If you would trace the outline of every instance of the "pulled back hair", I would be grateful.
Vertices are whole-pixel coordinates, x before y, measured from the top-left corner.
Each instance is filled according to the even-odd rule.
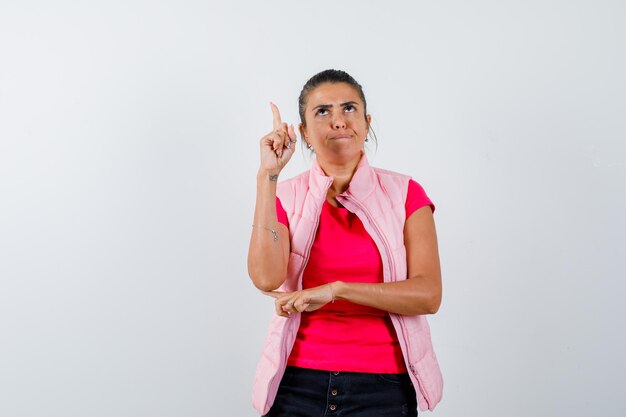
[[[304,85],[299,96],[298,102],[299,114],[302,126],[306,126],[305,112],[309,93],[316,88],[325,83],[344,83],[353,87],[358,93],[363,103],[364,109],[364,114],[368,127],[368,138],[372,133],[374,142],[377,144],[376,136],[367,120],[367,104],[362,86],[350,75],[346,71],[331,69],[327,69],[312,76]]]

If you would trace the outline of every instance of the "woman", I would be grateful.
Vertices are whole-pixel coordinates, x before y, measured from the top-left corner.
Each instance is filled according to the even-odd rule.
[[[300,134],[316,157],[310,170],[287,181],[277,183],[280,172],[294,153],[296,138],[294,127],[282,122],[278,108],[272,103],[273,130],[260,140],[261,162],[257,177],[257,197],[248,261],[249,273],[256,287],[275,298],[276,316],[272,321],[254,383],[253,404],[260,413],[269,416],[318,416],[329,415],[368,416],[417,416],[417,409],[433,409],[441,398],[442,378],[432,346],[428,324],[424,316],[438,311],[441,298],[441,278],[432,204],[419,184],[406,176],[369,166],[363,151],[370,129],[370,120],[362,87],[344,71],[326,70],[312,77],[304,86],[299,98]]]

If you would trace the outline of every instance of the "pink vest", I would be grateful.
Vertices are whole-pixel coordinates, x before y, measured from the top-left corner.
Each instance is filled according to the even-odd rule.
[[[381,255],[385,283],[407,279],[406,250],[404,245],[405,201],[410,177],[370,166],[363,155],[347,191],[337,196],[337,200],[350,211],[356,214],[374,241]],[[292,291],[301,289],[303,272],[313,243],[321,212],[332,178],[325,175],[315,160],[310,170],[278,185],[277,194],[288,216],[291,245],[287,276],[279,291]],[[415,388],[419,408],[433,410],[442,397],[443,380],[432,345],[429,326],[426,317],[422,315],[410,316],[390,313],[390,317],[397,334],[406,365]],[[277,316],[273,317],[257,368],[253,388],[253,407],[262,414],[266,414],[272,406],[292,348],[295,340],[300,322],[300,314],[293,314],[288,318]]]

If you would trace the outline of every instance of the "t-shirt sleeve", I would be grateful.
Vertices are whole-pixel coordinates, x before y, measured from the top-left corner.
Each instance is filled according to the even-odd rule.
[[[409,182],[406,201],[405,204],[406,217],[407,219],[418,209],[427,205],[431,207],[433,214],[435,210],[435,206],[425,192],[421,185],[415,181],[411,179]]]
[[[289,224],[287,215],[278,197],[276,197],[276,211],[277,217],[279,222],[283,224],[287,227],[289,227]]]

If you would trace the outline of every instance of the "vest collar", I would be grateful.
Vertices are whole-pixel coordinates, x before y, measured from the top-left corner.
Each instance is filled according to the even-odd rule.
[[[362,151],[361,158],[354,174],[351,180],[348,189],[340,195],[349,195],[361,201],[365,200],[374,190],[377,184],[376,173],[373,168],[369,165],[366,155]],[[332,177],[326,175],[319,165],[318,161],[314,160],[310,170],[309,181],[309,191],[318,198],[326,197],[326,194],[333,180]]]

